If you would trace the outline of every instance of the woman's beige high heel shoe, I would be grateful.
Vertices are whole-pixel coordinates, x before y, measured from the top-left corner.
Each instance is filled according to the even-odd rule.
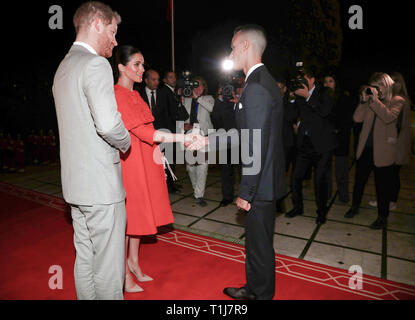
[[[143,274],[143,276],[141,277],[138,276],[131,266],[130,261],[127,259],[128,266],[132,274],[136,277],[139,282],[146,282],[153,281],[153,277],[152,279],[150,276]]]
[[[126,288],[124,283],[124,291],[128,293],[134,293],[143,292],[144,290],[144,289],[140,287],[140,286],[135,283],[135,285],[131,288]],[[126,277],[130,277],[130,275],[126,275]]]

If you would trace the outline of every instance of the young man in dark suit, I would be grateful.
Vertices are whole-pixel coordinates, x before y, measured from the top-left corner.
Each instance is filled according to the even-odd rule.
[[[246,285],[240,288],[225,288],[224,293],[235,299],[246,299],[271,300],[275,293],[275,255],[273,243],[276,201],[285,195],[285,163],[282,137],[283,115],[283,103],[280,89],[277,87],[275,79],[271,76],[266,67],[261,63],[262,55],[266,47],[266,36],[262,27],[255,25],[236,27],[231,45],[232,51],[230,57],[233,61],[235,70],[243,70],[246,76],[245,83],[241,96],[235,110],[237,129],[236,133],[241,137],[240,145],[242,156],[242,170],[240,187],[236,205],[247,213],[245,241],[246,251]],[[221,134],[212,134],[203,142],[211,147],[215,145]],[[228,143],[222,143],[219,147],[220,151],[226,150]],[[249,157],[250,163],[246,161]]]
[[[327,173],[331,170],[332,156],[336,143],[332,113],[334,102],[331,96],[327,93],[325,88],[315,83],[315,77],[311,70],[306,68],[305,75],[308,85],[303,84],[302,88],[298,89],[294,92],[297,97],[292,105],[293,110],[297,111],[297,117],[301,119],[298,129],[297,142],[297,152],[296,163],[293,174],[292,183],[292,200],[294,208],[284,216],[291,218],[303,214],[302,184],[310,167],[314,166],[314,175],[315,195],[317,207],[317,215],[316,224],[323,224],[326,222],[328,195],[328,188]]]

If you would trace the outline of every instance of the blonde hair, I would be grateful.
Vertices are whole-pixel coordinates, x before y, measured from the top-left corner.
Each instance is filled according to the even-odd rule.
[[[391,74],[391,78],[395,81],[393,88],[393,96],[398,95],[402,97],[406,100],[410,102],[411,105],[413,105],[408,93],[406,83],[402,74],[398,72],[394,72]]]
[[[376,72],[370,77],[369,82],[370,85],[381,86],[385,87],[386,90],[383,97],[386,102],[390,102],[393,96],[393,88],[394,82],[390,76],[388,74],[380,72]]]
[[[114,18],[119,25],[121,22],[121,18],[119,14],[111,9],[108,5],[102,3],[97,1],[90,1],[81,5],[76,11],[73,18],[73,23],[77,34],[81,29],[86,27],[92,23],[97,18],[101,19],[105,26],[111,23]]]

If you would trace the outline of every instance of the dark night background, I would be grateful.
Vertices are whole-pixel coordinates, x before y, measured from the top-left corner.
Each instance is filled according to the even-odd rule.
[[[311,61],[321,75],[328,70],[335,70],[341,86],[353,93],[376,71],[390,72],[399,71],[405,76],[412,99],[415,93],[415,70],[412,58],[411,35],[413,29],[410,2],[399,0],[391,2],[367,1],[294,0],[278,1],[193,1],[175,0],[175,11],[176,71],[187,69],[206,78],[210,88],[210,93],[214,95],[220,75],[220,62],[230,51],[230,43],[234,29],[238,24],[255,23],[262,25],[267,30],[269,43],[264,55],[263,60],[275,77],[286,77],[297,60]],[[51,87],[55,70],[76,37],[71,20],[76,9],[83,1],[69,1],[57,0],[23,2],[15,1],[7,11],[3,11],[2,28],[2,67],[0,87],[1,105],[0,131],[25,134],[32,129],[57,129]],[[122,16],[122,22],[118,29],[117,40],[119,45],[130,44],[140,48],[148,65],[162,73],[171,67],[171,34],[170,23],[166,18],[167,0],[137,1],[115,0],[104,1]],[[349,7],[356,4],[363,8],[363,30],[352,30],[348,28]],[[50,30],[48,26],[50,5],[61,5],[63,12],[63,29]]]

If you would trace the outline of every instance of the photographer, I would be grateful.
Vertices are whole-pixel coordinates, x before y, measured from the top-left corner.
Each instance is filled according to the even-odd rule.
[[[397,142],[398,138],[397,129],[397,120],[405,102],[404,98],[393,93],[393,86],[394,82],[388,74],[379,72],[372,75],[369,81],[369,86],[363,86],[361,93],[361,100],[353,116],[355,122],[363,122],[356,154],[357,161],[356,165],[355,182],[353,190],[353,195],[352,206],[345,214],[345,218],[351,218],[358,214],[364,188],[372,170],[374,169],[376,194],[378,207],[378,218],[370,226],[371,229],[381,229],[386,227],[389,210],[389,203],[392,197],[392,192],[391,183],[394,179],[394,166],[397,150]]]
[[[158,94],[159,96],[160,105],[167,110],[168,117],[170,124],[168,128],[172,133],[176,133],[176,121],[183,121],[188,120],[189,116],[182,106],[180,101],[180,97],[175,93],[176,87],[176,76],[175,72],[171,71],[167,71],[164,75],[163,80],[164,84],[161,86]]]
[[[195,127],[199,127],[201,135],[208,135],[208,129],[214,129],[210,118],[210,114],[212,111],[215,103],[214,98],[210,95],[208,95],[208,89],[207,82],[202,77],[198,76],[193,79],[198,82],[198,86],[193,87],[193,92],[191,97],[186,97],[182,95],[182,102],[190,116],[184,123],[184,128],[185,132],[192,130]],[[194,197],[198,205],[202,207],[208,206],[206,202],[203,198],[205,190],[206,180],[208,169],[208,162],[207,160],[202,163],[190,164],[186,162],[186,166],[194,191]],[[179,89],[179,93],[184,90]]]
[[[223,85],[221,85],[218,91],[218,96],[215,102],[211,115],[211,120],[213,125],[216,130],[223,129],[226,131],[236,128],[236,123],[234,111],[235,106],[239,101],[240,94],[242,90],[242,83],[238,86],[240,87],[232,88],[231,97],[225,96],[222,95]],[[235,168],[236,164],[231,163],[231,150],[230,146],[227,150],[227,163],[221,163],[222,192],[223,198],[220,204],[222,206],[226,206],[233,202],[234,195],[235,175]]]
[[[287,173],[289,169],[291,163],[292,173],[295,165],[296,153],[296,137],[295,130],[296,122],[298,114],[296,108],[292,108],[291,102],[293,93],[288,90],[285,81],[279,80],[281,81],[277,81],[277,85],[281,90],[283,98],[284,110],[283,133],[283,139],[285,159],[286,169]]]
[[[158,104],[162,109],[166,111],[166,124],[170,124],[167,128],[173,133],[176,133],[176,121],[184,121],[188,119],[189,115],[181,104],[179,96],[175,93],[176,87],[176,76],[175,72],[171,71],[167,71],[164,75],[163,80],[164,84],[160,88],[158,92]],[[167,179],[167,182],[169,193],[177,193],[179,188],[183,187],[182,186],[174,182],[172,175],[167,167],[165,171]],[[176,162],[176,144],[174,142],[173,147],[172,163],[170,165],[173,172],[175,169],[174,163]]]
[[[397,202],[400,189],[400,170],[402,166],[410,163],[411,153],[411,124],[410,115],[412,102],[409,96],[404,78],[402,74],[398,72],[393,72],[390,76],[394,82],[393,89],[393,96],[397,95],[405,99],[405,102],[401,112],[398,117],[397,122],[397,131],[398,135],[397,142],[397,149],[394,168],[394,178],[392,182],[392,195],[390,201],[390,210],[395,210],[397,207]],[[377,207],[377,201],[369,201],[369,206]]]
[[[331,168],[332,153],[335,146],[335,142],[334,127],[330,116],[334,105],[332,97],[326,92],[326,88],[320,86],[315,83],[315,77],[311,70],[307,69],[300,69],[297,78],[298,85],[293,86],[289,85],[290,91],[293,91],[296,97],[292,107],[297,114],[297,118],[302,118],[298,128],[297,145],[297,156],[292,181],[292,200],[294,208],[284,216],[291,218],[303,214],[303,208],[302,187],[303,181],[310,167],[314,166],[314,175],[315,195],[317,207],[317,215],[316,224],[325,224],[327,211],[328,191],[327,173]]]

